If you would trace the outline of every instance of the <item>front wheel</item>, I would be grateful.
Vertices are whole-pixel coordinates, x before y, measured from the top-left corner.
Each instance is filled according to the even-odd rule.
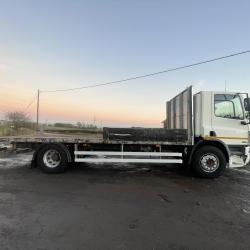
[[[67,160],[67,156],[65,150],[63,150],[63,148],[58,145],[54,144],[48,144],[38,151],[37,160],[38,165],[43,172],[50,173],[58,173],[63,172],[66,170],[68,161]]]
[[[200,148],[199,148],[194,154],[192,158],[192,169],[194,172],[198,177],[209,178],[215,178],[221,176],[224,172],[226,168],[227,164],[226,158],[224,154],[221,150],[216,147],[212,146],[204,146]]]

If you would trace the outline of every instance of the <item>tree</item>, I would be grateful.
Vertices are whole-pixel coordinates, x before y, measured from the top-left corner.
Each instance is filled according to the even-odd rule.
[[[86,126],[84,122],[77,122],[76,126],[79,128],[85,128]]]
[[[79,128],[82,128],[82,123],[81,122],[77,122],[76,126]]]
[[[15,112],[10,112],[6,113],[6,118],[8,121],[10,125],[14,130],[14,131],[18,132],[19,129],[28,126],[30,122],[30,118],[23,112],[17,111],[13,111]]]
[[[74,125],[70,123],[56,123],[55,122],[54,127],[70,128],[74,128]]]

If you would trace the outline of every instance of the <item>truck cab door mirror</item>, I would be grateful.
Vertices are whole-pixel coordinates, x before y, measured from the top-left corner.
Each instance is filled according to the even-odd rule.
[[[250,98],[245,98],[244,101],[244,107],[246,111],[250,111]]]
[[[240,122],[242,123],[240,124],[244,125],[248,125],[250,123],[244,120]]]

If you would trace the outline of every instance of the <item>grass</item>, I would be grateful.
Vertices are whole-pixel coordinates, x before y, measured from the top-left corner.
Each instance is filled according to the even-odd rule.
[[[4,126],[0,126],[0,136],[10,136],[25,135],[29,135],[34,134],[35,131],[31,129],[25,128],[21,128],[17,131],[16,131],[13,129],[7,126],[3,125]]]
[[[98,128],[72,128],[62,127],[46,126],[42,126],[42,128],[43,132],[50,133],[70,134],[74,134],[89,133],[94,134],[98,133],[102,133],[102,129]],[[30,129],[26,128],[21,128],[17,131],[16,131],[8,126],[4,125],[3,125],[1,126],[0,127],[0,136],[10,136],[27,135],[31,135],[35,133],[35,130]]]

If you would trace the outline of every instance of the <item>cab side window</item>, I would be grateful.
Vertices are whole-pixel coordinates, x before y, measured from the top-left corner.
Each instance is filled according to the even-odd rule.
[[[216,94],[214,97],[214,110],[215,116],[224,118],[239,119],[244,119],[243,110],[241,100],[239,96],[238,95],[224,94]]]

